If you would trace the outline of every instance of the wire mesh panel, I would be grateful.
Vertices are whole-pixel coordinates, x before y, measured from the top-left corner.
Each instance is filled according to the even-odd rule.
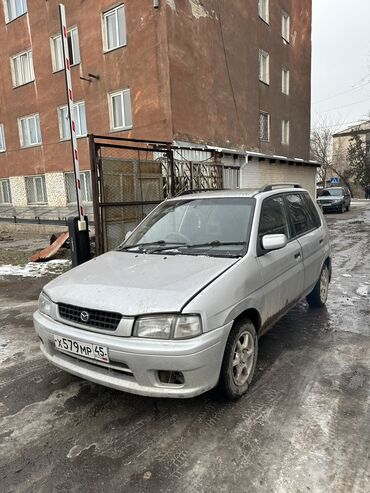
[[[92,181],[97,249],[98,254],[114,249],[124,240],[128,232],[133,230],[143,218],[147,215],[163,200],[193,189],[219,189],[223,187],[223,166],[217,159],[214,152],[198,150],[196,152],[176,149],[165,143],[144,143],[140,141],[140,148],[135,140],[91,136],[90,145],[92,157]]]

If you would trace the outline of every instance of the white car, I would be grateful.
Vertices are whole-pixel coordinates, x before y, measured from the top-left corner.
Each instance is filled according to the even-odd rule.
[[[228,399],[237,399],[246,392],[252,380],[258,355],[258,339],[280,318],[305,296],[310,306],[321,307],[326,302],[331,274],[331,262],[328,230],[320,210],[306,191],[296,186],[280,186],[267,186],[260,190],[214,191],[181,196],[163,202],[146,217],[120,247],[73,269],[47,284],[40,296],[38,309],[34,315],[34,324],[40,339],[42,352],[51,363],[75,375],[119,390],[148,396],[185,398],[198,395],[218,385]]]

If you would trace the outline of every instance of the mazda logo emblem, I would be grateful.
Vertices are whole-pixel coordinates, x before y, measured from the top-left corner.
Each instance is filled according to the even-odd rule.
[[[80,318],[82,322],[88,322],[90,316],[88,312],[86,311],[82,311],[80,314]]]

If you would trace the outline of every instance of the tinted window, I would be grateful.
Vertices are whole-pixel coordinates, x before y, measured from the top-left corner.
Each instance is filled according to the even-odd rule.
[[[318,212],[311,198],[308,194],[304,194],[309,212],[310,212],[311,218],[315,227],[317,227],[317,228],[321,226],[321,220]]]
[[[284,203],[282,197],[274,197],[264,201],[262,207],[259,228],[259,236],[261,237],[267,234],[285,234],[289,239],[289,229],[286,211]]]
[[[302,195],[298,194],[287,194],[286,197],[287,204],[290,217],[294,230],[296,237],[314,228],[313,220],[311,216],[305,201]]]

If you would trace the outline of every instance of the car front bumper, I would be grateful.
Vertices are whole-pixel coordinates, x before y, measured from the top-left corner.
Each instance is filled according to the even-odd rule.
[[[206,333],[192,339],[174,341],[152,340],[133,337],[118,337],[84,330],[60,323],[36,311],[33,316],[35,329],[40,338],[40,348],[45,357],[54,365],[74,375],[111,388],[145,396],[161,397],[189,398],[203,393],[217,385],[225,347],[232,323]],[[106,364],[57,350],[54,343],[54,334],[86,343],[100,345],[108,348],[110,363]],[[158,371],[182,372],[184,379],[184,384],[163,383],[159,380]]]
[[[324,212],[331,211],[336,211],[341,210],[344,205],[344,202],[334,203],[327,204],[323,204],[319,202],[319,205]]]

